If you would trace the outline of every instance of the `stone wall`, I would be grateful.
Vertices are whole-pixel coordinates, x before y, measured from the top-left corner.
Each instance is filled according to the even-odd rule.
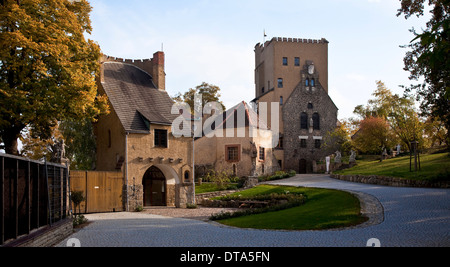
[[[5,247],[50,247],[55,245],[59,243],[63,240],[70,236],[73,232],[73,222],[72,218],[60,222],[56,224],[51,227],[45,227],[32,232],[30,235],[19,238],[19,239],[6,244]]]
[[[332,174],[331,177],[337,179],[345,181],[361,183],[397,187],[407,187],[430,188],[450,188],[450,182],[446,181],[439,181],[435,182],[416,180],[405,179],[392,177],[378,176],[373,175],[369,176],[357,175],[342,175]]]

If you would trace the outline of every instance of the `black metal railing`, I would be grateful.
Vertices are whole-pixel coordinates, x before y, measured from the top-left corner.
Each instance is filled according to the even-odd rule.
[[[34,230],[47,226],[51,226],[56,223],[69,217],[69,178],[67,166],[51,163],[35,161],[20,157],[0,153],[0,246],[11,240],[28,235]]]

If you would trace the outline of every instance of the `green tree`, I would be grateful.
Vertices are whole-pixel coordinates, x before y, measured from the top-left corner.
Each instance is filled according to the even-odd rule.
[[[17,141],[24,129],[29,127],[34,137],[44,140],[51,138],[53,128],[61,121],[91,119],[108,109],[106,97],[98,97],[95,76],[99,70],[100,47],[91,40],[86,40],[84,34],[91,33],[91,22],[89,16],[92,9],[87,0],[72,1],[66,0],[0,0],[0,135],[4,143],[6,152],[12,154],[18,154]]]
[[[324,138],[322,148],[330,153],[334,153],[336,151],[340,151],[348,154],[353,148],[351,138],[352,132],[351,134],[351,129],[350,122],[345,121],[341,121],[340,125],[333,131],[326,134]]]
[[[428,5],[431,9],[431,17],[422,33],[417,33],[414,28],[411,31],[415,37],[409,45],[403,47],[411,49],[406,54],[404,59],[405,69],[410,72],[410,79],[418,83],[405,87],[407,95],[414,92],[418,101],[421,101],[421,110],[424,115],[430,115],[434,117],[439,118],[444,122],[447,129],[450,129],[450,0],[429,0]],[[412,15],[419,17],[424,15],[425,5],[426,0],[401,0],[401,7],[398,11],[397,16],[405,15],[405,19],[409,19]],[[418,82],[422,77],[424,82]],[[447,133],[447,141],[450,137]]]
[[[96,154],[96,139],[94,133],[93,125],[90,119],[83,120],[67,120],[62,122],[59,129],[64,137],[66,148],[65,147],[66,157],[70,162],[70,168],[73,170],[91,170],[95,168]]]
[[[195,106],[195,95],[202,95],[202,102],[196,104],[203,108],[209,103],[216,102],[222,105],[223,110],[225,110],[225,106],[220,99],[221,95],[220,93],[221,89],[217,86],[204,82],[198,86],[194,89],[192,88],[183,94],[180,93],[173,97],[174,101],[179,102],[184,102],[188,104],[191,108],[192,115],[196,112],[201,115],[203,112],[194,110]]]

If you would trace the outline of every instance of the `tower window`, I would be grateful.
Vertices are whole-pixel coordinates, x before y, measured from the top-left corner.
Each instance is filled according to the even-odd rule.
[[[278,80],[278,88],[283,88],[283,80],[284,79],[280,78]]]
[[[315,141],[315,147],[316,149],[320,149],[322,144],[322,141],[318,139],[316,140]]]
[[[305,83],[305,87],[306,85],[308,88],[309,84],[309,79],[306,79]]]
[[[301,139],[300,147],[303,148],[307,148],[307,140],[305,139]]]
[[[305,129],[307,130],[308,128],[308,117],[307,113],[302,113],[301,116],[301,128],[302,130]]]
[[[311,79],[311,86],[314,87],[315,85],[315,79]]]
[[[320,130],[320,115],[318,113],[314,113],[312,119],[313,117],[313,124],[314,124],[313,126],[314,130]]]
[[[287,57],[283,57],[283,66],[288,66],[288,58]]]

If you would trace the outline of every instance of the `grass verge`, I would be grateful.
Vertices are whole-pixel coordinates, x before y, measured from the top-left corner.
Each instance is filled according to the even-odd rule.
[[[394,177],[407,179],[432,181],[445,180],[450,180],[450,157],[449,153],[440,153],[442,154],[421,155],[421,171],[417,172],[410,172],[410,156],[390,159],[382,162],[376,161],[360,161],[357,166],[346,170],[336,172],[336,174],[345,175],[373,175]],[[414,169],[414,159],[412,163]]]
[[[252,189],[237,193],[243,196],[267,195],[272,194],[280,194],[287,191],[298,194],[303,194],[307,199],[303,205],[296,207],[283,210],[222,220],[217,221],[222,224],[242,228],[289,230],[320,230],[352,226],[360,224],[368,220],[361,215],[360,203],[358,198],[349,193],[335,190],[311,188],[302,188],[282,186],[261,185]]]

